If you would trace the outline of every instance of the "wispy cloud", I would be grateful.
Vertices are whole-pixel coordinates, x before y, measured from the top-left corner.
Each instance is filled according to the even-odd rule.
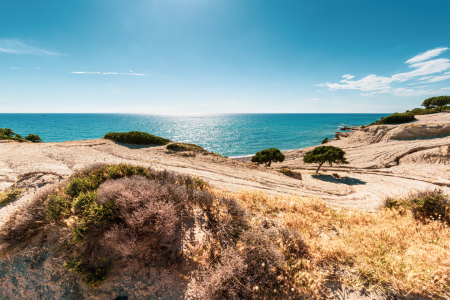
[[[440,58],[432,59],[447,50],[447,46],[429,50],[410,59],[405,62],[413,70],[408,72],[398,73],[391,76],[380,76],[372,74],[358,80],[351,80],[355,76],[348,74],[342,76],[343,79],[338,83],[331,83],[329,82],[315,85],[326,87],[330,90],[359,90],[364,92],[360,95],[369,96],[376,94],[391,94],[401,96],[424,95],[431,94],[436,91],[431,89],[409,88],[395,88],[391,85],[395,83],[400,83],[412,80],[420,81],[420,85],[426,82],[435,82],[450,79],[450,72],[444,72],[450,69],[450,60],[446,58]],[[415,84],[406,84],[410,86]]]
[[[17,39],[10,39],[2,38],[4,39],[0,39],[0,52],[4,53],[20,55],[19,54],[43,55],[61,55],[61,54],[54,51],[48,50],[41,48],[25,44],[25,43]]]
[[[142,73],[130,72],[94,72],[78,71],[70,72],[70,73],[75,74],[81,74],[100,75],[118,75],[135,76],[144,76],[146,75]]]
[[[18,67],[10,67],[10,69],[17,70],[21,69]]]
[[[427,60],[434,57],[438,56],[445,51],[449,49],[446,47],[439,47],[441,48],[437,48],[430,50],[429,50],[410,59],[406,61],[406,63],[411,64]]]

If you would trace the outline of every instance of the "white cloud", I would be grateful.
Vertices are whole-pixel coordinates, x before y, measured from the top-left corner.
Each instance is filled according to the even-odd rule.
[[[440,47],[438,48],[432,49],[427,51],[412,58],[406,61],[406,63],[411,64],[427,60],[434,57],[438,56],[445,51],[449,49],[446,47]]]
[[[10,67],[10,69],[17,70],[21,69],[20,68],[16,67]]]
[[[434,82],[442,81],[445,80],[450,79],[450,72],[447,72],[442,75],[434,76],[430,76],[421,78],[418,80],[426,80],[425,82],[429,83]]]
[[[355,78],[353,77],[356,77],[350,74],[345,74],[341,77],[348,80]]]
[[[402,82],[412,79],[416,77],[429,75],[442,72],[450,69],[450,60],[445,58],[437,59],[422,62],[413,64],[409,67],[417,69],[409,72],[396,74],[392,76],[392,80]]]
[[[383,90],[390,89],[389,84],[393,81],[391,78],[387,77],[373,75],[369,75],[361,79],[356,81],[346,80],[341,80],[342,84],[336,83],[325,83],[324,85],[328,87],[330,90],[347,89],[352,89],[350,90],[356,89],[364,91]]]
[[[144,76],[146,75],[142,73],[138,73],[132,72],[133,73],[127,72],[94,72],[78,71],[70,72],[70,73],[75,74],[82,74],[101,75],[117,75],[136,76]]]
[[[418,80],[420,85],[426,82],[435,82],[450,79],[450,72],[442,73],[450,69],[450,59],[444,58],[430,59],[449,49],[445,47],[430,50],[423,53],[412,58],[406,62],[413,71],[406,72],[395,74],[389,77],[376,75],[372,74],[358,80],[351,80],[355,76],[348,74],[343,75],[339,83],[328,83],[316,84],[316,86],[327,87],[330,91],[339,90],[359,90],[366,93],[361,93],[362,96],[371,96],[375,94],[391,94],[400,96],[425,95],[432,93],[434,90],[424,89],[420,89],[420,87],[410,88],[396,88],[392,86],[395,83],[400,83],[411,80]],[[409,86],[418,83],[410,83]]]
[[[17,54],[17,55],[21,54],[44,55],[62,55],[56,52],[40,48],[28,45],[17,39],[0,39],[0,52],[11,54]]]

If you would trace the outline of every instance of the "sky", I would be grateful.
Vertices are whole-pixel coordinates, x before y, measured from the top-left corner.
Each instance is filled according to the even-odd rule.
[[[0,113],[127,113],[150,114],[279,113],[385,113],[400,112],[417,107],[428,97],[450,94],[450,1],[384,0],[175,0],[13,0],[0,0]]]

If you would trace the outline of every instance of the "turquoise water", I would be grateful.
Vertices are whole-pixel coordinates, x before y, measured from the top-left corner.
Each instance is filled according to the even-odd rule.
[[[274,147],[283,150],[296,149],[319,144],[325,137],[332,138],[340,125],[355,126],[367,124],[389,114],[241,114],[182,116],[116,114],[0,114],[0,128],[10,128],[24,136],[31,133],[37,134],[46,142],[55,142],[101,138],[108,132],[143,131],[170,139],[174,141],[198,144],[208,150],[227,156],[238,156],[249,155],[266,148]]]

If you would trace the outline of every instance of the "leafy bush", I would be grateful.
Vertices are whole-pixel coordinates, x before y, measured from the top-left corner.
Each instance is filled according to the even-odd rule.
[[[384,206],[391,209],[408,209],[412,211],[416,219],[426,222],[430,220],[441,220],[450,224],[450,198],[440,189],[433,189],[435,190],[427,189],[429,190],[419,191],[410,194],[404,198],[388,197],[385,199]]]
[[[0,140],[3,139],[15,140],[19,141],[23,141],[27,140],[33,142],[43,142],[39,136],[34,134],[30,134],[24,138],[20,135],[16,133],[12,130],[8,128],[0,128]]]
[[[344,156],[345,152],[340,148],[332,146],[318,146],[311,151],[307,152],[303,158],[303,162],[308,163],[318,163],[319,165],[316,171],[317,174],[319,170],[324,163],[329,163],[331,167],[333,163],[338,164],[349,164]]]
[[[8,225],[4,236],[0,236],[0,243],[9,248],[24,242],[33,235],[37,228],[50,224],[70,228],[72,232],[71,238],[68,242],[70,250],[66,255],[67,261],[65,267],[80,275],[86,284],[93,286],[99,285],[106,277],[114,262],[121,259],[138,258],[145,266],[158,265],[162,262],[168,263],[177,257],[181,222],[180,216],[190,216],[191,210],[190,205],[197,205],[205,209],[211,224],[217,221],[212,206],[215,198],[203,190],[209,185],[198,177],[192,177],[164,171],[156,171],[136,166],[121,164],[119,165],[99,165],[79,172],[71,176],[66,184],[37,197],[33,202],[25,218],[21,217],[19,224]],[[225,204],[228,209],[229,216],[235,215],[239,209],[235,208],[229,199],[221,199],[221,203]],[[216,223],[215,227],[228,237],[235,235],[233,227],[228,228]]]
[[[387,124],[399,124],[409,122],[415,120],[414,114],[412,113],[394,113],[394,114],[384,117],[383,117],[375,123],[378,125]]]
[[[202,147],[195,144],[185,143],[171,143],[166,146],[166,149],[173,151],[179,152],[180,151],[185,151],[202,152],[206,152],[206,150]]]
[[[259,164],[265,163],[266,165],[270,167],[271,163],[275,161],[279,162],[283,162],[285,158],[284,154],[282,154],[280,150],[275,148],[269,148],[271,149],[266,149],[256,153],[251,159],[251,162],[256,162]]]
[[[437,113],[437,111],[433,109],[432,109],[415,108],[410,111],[409,112],[415,115],[424,115]]]
[[[103,137],[105,138],[119,143],[139,145],[164,145],[170,142],[170,140],[160,137],[144,132],[134,131],[129,132],[118,133],[112,132],[108,133]]]
[[[27,135],[24,139],[28,141],[30,141],[34,143],[39,143],[43,142],[41,138],[37,135],[33,134],[28,134],[30,135]]]
[[[322,140],[321,144],[324,144],[329,142],[329,140],[330,139],[326,138]]]

